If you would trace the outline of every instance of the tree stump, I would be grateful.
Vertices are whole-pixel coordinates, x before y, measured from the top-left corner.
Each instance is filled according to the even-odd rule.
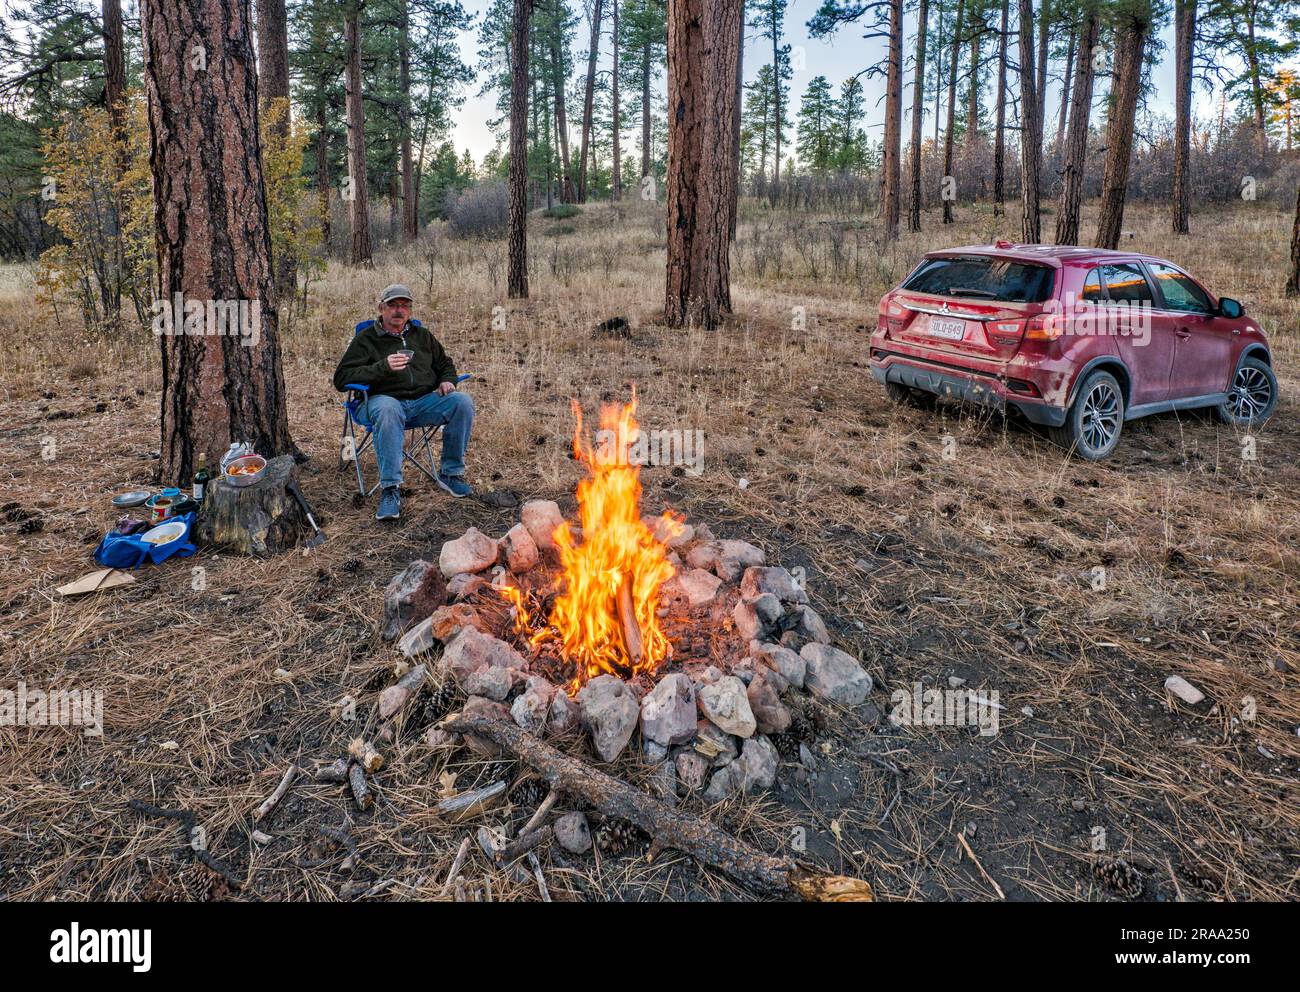
[[[262,556],[277,553],[292,547],[312,529],[288,486],[297,482],[297,467],[291,454],[269,459],[265,475],[254,485],[243,487],[231,486],[222,472],[210,482],[198,519],[197,531],[199,543],[223,547],[243,553]]]

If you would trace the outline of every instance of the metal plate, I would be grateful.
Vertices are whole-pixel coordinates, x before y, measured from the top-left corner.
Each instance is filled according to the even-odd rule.
[[[950,340],[962,340],[965,335],[965,321],[958,319],[945,319],[932,316],[929,321],[927,330],[930,335]]]
[[[139,506],[145,503],[151,495],[150,491],[141,490],[123,493],[113,498],[112,503],[114,506],[126,508]]]

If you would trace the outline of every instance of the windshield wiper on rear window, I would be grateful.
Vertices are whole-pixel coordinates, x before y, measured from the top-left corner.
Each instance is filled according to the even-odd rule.
[[[954,296],[969,296],[986,298],[991,299],[998,299],[998,294],[992,291],[970,287],[949,287],[947,295]]]

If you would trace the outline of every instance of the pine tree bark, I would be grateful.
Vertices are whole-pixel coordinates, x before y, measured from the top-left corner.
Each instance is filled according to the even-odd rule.
[[[1296,208],[1290,247],[1290,273],[1285,286],[1285,295],[1289,297],[1300,296],[1300,186],[1298,186]]]
[[[265,113],[274,100],[285,100],[284,112],[274,123],[271,132],[280,143],[287,142],[290,131],[288,37],[285,0],[256,0],[259,112]],[[297,276],[296,261],[291,254],[285,253],[277,256],[273,254],[274,280],[279,299],[287,302],[293,300],[296,292]]]
[[[603,0],[594,0],[588,60],[588,67],[584,90],[584,98],[577,195],[578,203],[585,203],[587,199],[587,184],[589,149],[594,103],[594,86],[598,57]]]
[[[1196,0],[1175,0],[1176,60],[1176,84],[1175,155],[1174,159],[1171,220],[1173,232],[1177,234],[1189,234],[1190,192],[1190,176],[1189,172],[1193,54],[1197,8]]]
[[[1005,197],[1005,147],[1007,50],[1008,40],[1009,0],[1002,0],[1000,20],[998,58],[997,92],[995,97],[996,113],[993,172],[994,217],[1005,215],[1004,203]]]
[[[1149,10],[1140,9],[1122,18],[1116,28],[1116,76],[1113,88],[1113,100],[1107,134],[1107,150],[1103,174],[1096,244],[1098,248],[1116,249],[1121,233],[1131,155],[1134,121],[1139,94],[1144,50],[1150,27]]]
[[[399,0],[399,118],[401,170],[402,241],[406,243],[414,241],[418,236],[419,225],[417,209],[416,180],[413,159],[411,121],[410,70],[410,22],[408,0]]]
[[[774,187],[779,184],[780,170],[782,127],[782,108],[779,39],[780,35],[777,26],[773,23],[772,31],[773,63],[772,61],[773,80],[774,148],[774,158],[773,179]]]
[[[901,154],[903,85],[902,45],[903,27],[903,0],[890,0],[890,13],[885,126],[882,169],[883,175],[882,200],[884,235],[886,240],[897,239],[900,213],[900,158]]]
[[[126,83],[121,4],[120,0],[102,0],[102,33],[104,45],[105,100],[115,134],[121,134],[124,127],[124,112]]]
[[[321,217],[322,244],[325,252],[329,252],[331,233],[329,159],[328,152],[327,103],[323,93],[325,80],[318,81],[320,87],[316,115],[316,174],[318,189],[318,207]]]
[[[176,484],[188,484],[200,451],[216,456],[234,440],[247,440],[265,457],[297,453],[288,429],[257,114],[257,81],[248,0],[143,0],[141,7],[145,85],[149,115],[159,299],[154,305],[162,357],[160,479]],[[164,320],[164,314],[173,314],[177,295],[204,308],[199,334],[182,306],[181,322]],[[247,320],[215,326],[216,304],[235,306],[243,300]]]
[[[616,202],[622,199],[622,185],[620,137],[621,127],[621,112],[619,90],[620,78],[619,0],[613,0],[612,13],[612,43],[613,65],[611,100],[612,106],[612,156],[611,199]]]
[[[922,229],[920,220],[922,188],[921,161],[921,143],[927,23],[928,19],[928,0],[919,0],[917,48],[913,90],[910,166],[911,174],[911,201],[908,227],[910,232],[918,232]]]
[[[508,294],[510,298],[527,298],[529,294],[527,262],[526,220],[527,210],[527,157],[530,18],[532,14],[532,0],[514,0],[512,23],[511,58],[510,153],[508,180]]]
[[[1036,91],[1032,0],[1019,0],[1019,17],[1020,21],[1019,42],[1022,128],[1020,137],[1021,157],[1022,239],[1024,243],[1039,243],[1041,236],[1040,199],[1041,131],[1040,103]]]
[[[642,54],[641,105],[642,153],[641,178],[649,176],[652,170],[652,151],[651,147],[652,137],[651,114],[651,54],[650,47],[647,43]]]
[[[560,30],[558,12],[548,39],[555,107],[555,122],[561,159],[560,167],[561,185],[561,202],[567,204],[575,203],[576,195],[571,173],[565,93],[565,82],[567,74],[563,61],[561,49],[557,35]]]
[[[1047,80],[1048,46],[1048,31],[1051,20],[1051,0],[1041,0],[1038,25],[1037,80],[1036,92],[1038,100],[1038,116],[1040,142],[1045,128],[1045,115]]]
[[[1058,152],[1062,144],[1067,124],[1074,67],[1074,61],[1078,36],[1078,21],[1072,19],[1067,47],[1067,54],[1063,77],[1061,101],[1059,109],[1058,125],[1054,140],[1055,148]]]
[[[744,0],[740,0],[740,13],[737,29],[738,33],[735,81],[735,96],[733,112],[733,131],[732,138],[733,172],[735,179],[734,193],[730,200],[728,230],[728,241],[734,243],[737,231],[738,215],[738,201],[740,193],[741,175],[741,140],[743,97],[743,60],[745,20],[744,13]]]
[[[346,110],[349,175],[349,194],[351,229],[350,264],[369,267],[372,263],[372,256],[364,132],[364,108],[362,95],[361,51],[359,22],[362,0],[358,0],[349,6],[345,16],[346,86]]]
[[[953,201],[948,195],[953,178],[956,87],[962,37],[964,6],[964,0],[958,0],[955,25],[951,45],[947,92],[947,120],[944,138],[944,157],[943,224],[954,224]],[[1028,0],[1021,0],[1022,4]]]
[[[730,310],[728,221],[730,202],[737,192],[732,149],[735,61],[739,56],[741,0],[668,0],[668,85],[669,131],[667,190],[667,228],[668,238],[665,315],[668,326],[681,327],[693,324],[714,328]]]
[[[981,41],[980,31],[983,26],[977,26],[973,32],[970,44],[970,62],[967,117],[967,127],[963,142],[968,146],[973,145],[978,136],[979,110],[979,73]]]
[[[1059,245],[1077,245],[1079,240],[1080,214],[1095,73],[1094,60],[1099,34],[1099,13],[1095,4],[1085,7],[1080,33],[1077,68],[1071,99],[1072,109],[1065,139],[1062,166],[1062,189],[1058,206],[1055,243]]]

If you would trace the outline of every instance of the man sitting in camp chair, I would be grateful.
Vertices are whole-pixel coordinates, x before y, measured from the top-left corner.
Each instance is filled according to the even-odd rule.
[[[414,301],[410,290],[402,284],[386,286],[378,300],[379,320],[355,334],[333,377],[334,388],[342,392],[352,383],[369,386],[367,402],[357,410],[356,419],[371,430],[380,476],[381,495],[375,519],[386,520],[399,518],[405,430],[415,427],[442,426],[443,444],[437,484],[457,499],[474,492],[464,479],[464,459],[474,414],[474,402],[468,394],[456,391],[457,370],[440,342],[425,328],[410,321]]]

